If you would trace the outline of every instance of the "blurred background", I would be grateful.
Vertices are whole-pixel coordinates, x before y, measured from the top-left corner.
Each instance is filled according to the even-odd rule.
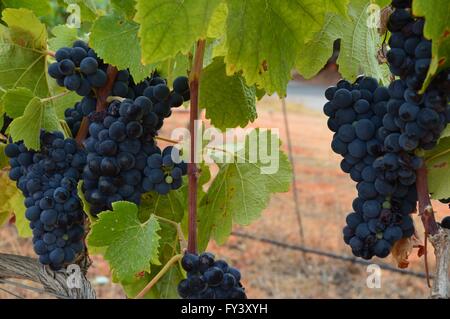
[[[396,272],[396,262],[391,256],[382,260],[376,258],[370,262],[386,265],[392,269],[381,269],[381,287],[373,289],[366,287],[367,265],[359,263],[352,258],[350,249],[344,244],[341,233],[347,213],[351,210],[351,203],[356,194],[354,182],[339,169],[340,157],[332,152],[330,146],[332,135],[326,124],[326,117],[322,113],[322,107],[325,102],[323,93],[327,86],[335,84],[340,78],[335,62],[336,50],[329,62],[317,76],[308,81],[294,74],[289,86],[284,113],[280,97],[268,95],[258,102],[258,118],[251,127],[279,128],[284,150],[289,153],[287,140],[291,140],[291,153],[296,181],[290,192],[274,195],[269,206],[258,221],[247,227],[235,227],[234,234],[224,246],[217,246],[212,242],[208,250],[227,260],[241,270],[249,298],[428,298],[429,292],[424,274],[424,258],[417,258],[417,249],[409,257],[410,264],[407,273]],[[100,257],[92,256],[93,262],[88,275],[96,290],[98,298],[126,298],[120,286],[111,283],[108,264]],[[34,256],[30,239],[19,239],[14,226],[10,224],[0,228],[0,252]],[[53,298],[53,296],[6,284],[0,284],[0,298]],[[177,110],[165,124],[162,136],[169,136],[172,129],[186,126],[189,118],[187,111]],[[434,206],[438,213],[437,221],[450,212],[448,206],[435,202]],[[423,241],[423,229],[418,217],[414,216],[417,231]],[[429,246],[429,263],[432,270],[434,259],[433,252]],[[288,122],[289,132],[286,128],[285,120]]]

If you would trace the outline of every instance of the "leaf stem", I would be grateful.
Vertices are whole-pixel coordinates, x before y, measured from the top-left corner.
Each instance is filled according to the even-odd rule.
[[[55,57],[55,51],[50,50],[46,50],[48,51],[45,51],[45,54],[52,57]]]
[[[142,299],[149,290],[161,279],[174,263],[175,263],[182,259],[183,255],[182,254],[178,254],[174,256],[173,256],[155,276],[144,288],[135,298],[136,299]]]
[[[448,150],[445,150],[432,156],[431,157],[426,159],[425,162],[428,163],[433,160],[437,158],[447,154],[448,153],[450,153],[450,149],[446,149]]]
[[[197,253],[197,197],[198,169],[196,161],[196,137],[195,126],[199,116],[198,98],[199,94],[199,84],[201,73],[203,66],[203,60],[206,40],[198,40],[196,47],[194,61],[189,77],[190,91],[190,117],[189,128],[191,140],[190,143],[190,160],[188,164],[188,190],[189,194],[188,199],[189,208],[188,217],[188,251],[191,253]]]
[[[155,139],[158,140],[164,141],[167,142],[174,144],[178,144],[181,142],[179,141],[178,141],[167,138],[159,136],[155,136]]]
[[[66,95],[72,92],[68,91],[65,91],[63,92],[62,92],[56,95],[45,98],[40,99],[40,100],[42,103],[46,103],[53,100],[57,99]]]
[[[169,219],[156,215],[154,215],[156,218],[173,226],[176,228],[178,237],[182,246],[182,250],[187,246],[185,237],[181,228],[180,224]]]

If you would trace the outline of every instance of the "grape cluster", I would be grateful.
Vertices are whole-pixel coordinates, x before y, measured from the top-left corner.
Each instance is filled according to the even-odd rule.
[[[80,128],[81,122],[83,117],[88,116],[95,111],[96,105],[96,99],[91,96],[84,96],[80,102],[76,102],[73,108],[67,108],[64,114],[66,122],[71,131],[73,137],[76,136]]]
[[[135,100],[126,99],[122,101],[113,101],[105,112],[90,114],[89,137],[84,142],[87,152],[87,164],[83,172],[83,191],[86,199],[91,205],[91,213],[95,215],[99,212],[111,208],[111,203],[116,201],[125,200],[139,204],[141,195],[144,191],[142,175],[146,165],[147,157],[158,151],[153,140],[153,135],[159,118],[153,111],[153,104],[147,97],[140,97]]]
[[[413,223],[409,214],[415,210],[416,195],[415,186],[415,174],[414,169],[421,164],[419,159],[401,150],[398,144],[398,133],[389,129],[388,103],[390,99],[389,89],[379,85],[375,79],[368,77],[359,77],[353,85],[344,80],[338,82],[337,86],[328,88],[325,92],[325,96],[329,100],[324,107],[325,114],[329,116],[328,123],[329,128],[335,133],[331,145],[334,152],[343,156],[341,167],[357,184],[358,197],[353,202],[353,212],[346,217],[347,225],[343,230],[345,242],[351,246],[354,255],[369,259],[375,255],[379,257],[385,257],[389,254],[393,244],[402,238],[411,236],[414,231]]]
[[[82,96],[86,96],[91,94],[93,88],[99,88],[105,86],[107,79],[106,70],[107,66],[87,44],[81,40],[77,40],[73,44],[72,48],[64,47],[56,51],[55,56],[56,62],[49,65],[48,72],[51,77],[56,79],[59,86],[66,87],[68,90],[73,91]]]
[[[433,80],[427,88],[424,94],[419,94],[417,90],[420,90],[427,75],[431,60],[432,43],[424,37],[423,32],[425,19],[411,16],[411,1],[393,1],[392,5],[395,9],[388,20],[388,28],[391,33],[389,43],[390,49],[387,54],[387,59],[391,72],[401,78],[391,83],[390,90],[392,99],[389,103],[391,114],[394,118],[396,127],[401,134],[400,143],[402,149],[409,152],[419,148],[429,150],[433,148],[450,119],[450,110],[448,106],[448,97],[450,93],[450,69],[443,70]]]
[[[24,203],[26,207],[25,217],[29,220],[33,235],[33,246],[35,251],[39,256],[39,261],[55,270],[59,269],[66,264],[72,263],[84,249],[84,214],[79,197],[77,195],[77,184],[86,161],[85,153],[80,151],[73,139],[64,139],[63,133],[57,132],[51,133],[41,132],[41,150],[37,152],[27,149],[23,143],[9,143],[5,149],[5,153],[10,159],[11,170],[8,177],[17,182],[17,186],[22,192],[25,197]]]
[[[427,150],[433,149],[442,132],[450,121],[450,107],[448,107],[448,96],[446,91],[440,89],[440,85],[437,84],[446,72],[442,72],[440,76],[436,77],[429,86],[423,95],[418,94],[417,92],[407,87],[404,81],[400,79],[392,82],[389,86],[389,90],[391,97],[387,105],[388,109],[388,114],[386,117],[386,123],[387,127],[390,131],[398,133],[398,141],[400,148],[407,152],[412,152],[419,148]]]
[[[391,34],[389,41],[390,49],[387,54],[387,58],[391,72],[395,75],[400,77],[406,83],[407,87],[413,90],[420,89],[426,77],[431,60],[431,41],[426,39],[423,34],[424,24],[425,22],[423,18],[417,18],[412,16],[410,12],[410,7],[404,4],[401,8],[397,7],[390,16],[387,27]]]
[[[187,164],[181,160],[179,150],[171,146],[167,146],[162,152],[160,150],[150,156],[147,160],[147,165],[144,171],[145,177],[143,183],[143,187],[145,191],[153,190],[162,195],[169,193],[171,189],[175,190],[182,186],[182,176],[187,175]]]
[[[171,92],[165,80],[159,77],[154,77],[149,82],[149,86],[144,89],[142,93],[153,102],[155,111],[162,119],[171,116],[171,108],[175,108],[181,106],[184,102],[189,100],[189,86],[187,86],[188,94],[182,95],[178,93],[175,89],[177,83],[186,79],[187,84],[187,77],[179,77],[175,79],[173,83],[174,88]],[[162,125],[162,120],[161,122],[157,129],[159,129]]]
[[[103,210],[111,209],[111,204],[116,201],[125,200],[139,204],[142,193],[155,190],[165,194],[172,189],[181,187],[181,176],[185,174],[184,162],[175,163],[171,159],[172,148],[168,148],[163,152],[155,145],[154,138],[159,125],[160,115],[155,111],[155,106],[150,99],[144,96],[140,96],[134,100],[113,101],[109,106],[106,112],[95,112],[90,115],[89,136],[85,141],[85,147],[88,152],[87,163],[83,173],[83,191],[86,199],[91,205],[91,213],[95,215]],[[160,165],[156,166],[156,159],[159,155],[161,159]]]
[[[181,263],[183,268],[187,273],[187,279],[183,279],[178,286],[178,291],[181,298],[186,299],[246,299],[245,290],[240,282],[241,276],[240,272],[236,268],[230,267],[224,260],[215,260],[214,254],[208,253],[203,253],[199,255],[187,253],[183,257]]]

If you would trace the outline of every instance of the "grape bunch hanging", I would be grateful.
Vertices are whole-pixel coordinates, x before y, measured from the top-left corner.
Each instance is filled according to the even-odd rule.
[[[155,73],[137,84],[127,70],[118,71],[111,92],[116,98],[103,110],[97,110],[96,90],[106,85],[108,67],[84,41],[76,40],[72,46],[59,49],[55,54],[56,61],[48,66],[48,73],[61,86],[82,96],[82,100],[64,112],[66,122],[73,136],[78,135],[83,118],[89,119],[88,135],[81,148],[72,138],[67,138],[60,132],[42,132],[40,137],[41,147],[38,151],[28,149],[21,141],[8,144],[4,152],[10,159],[11,170],[9,176],[25,196],[26,216],[32,229],[34,249],[41,263],[57,270],[77,260],[84,251],[85,216],[77,190],[78,183],[82,183],[83,196],[90,205],[90,213],[95,216],[102,211],[110,209],[114,201],[126,200],[139,204],[142,193],[153,190],[163,195],[182,186],[182,177],[187,173],[186,164],[180,158],[176,148],[169,147],[161,151],[155,143],[155,138],[165,119],[171,115],[171,108],[180,106],[190,98],[187,77],[180,77],[175,80],[175,90],[171,91],[164,80]],[[176,153],[177,162],[171,161],[165,156],[161,167],[149,167],[148,158],[153,154],[171,156]]]
[[[74,140],[70,138],[65,139],[63,134],[59,132],[50,133],[42,132],[40,137],[42,146],[39,152],[27,149],[23,143],[9,143],[5,149],[5,153],[10,159],[11,170],[9,174],[9,178],[17,182],[17,186],[22,192],[25,198],[24,203],[26,207],[25,217],[30,221],[33,237],[33,247],[42,264],[49,265],[53,269],[58,270],[65,264],[73,263],[79,254],[84,251],[84,214],[80,200],[77,194],[77,184],[86,161],[86,155],[76,144]]]
[[[128,70],[113,71],[114,80],[111,86],[110,101],[106,107],[99,106],[97,93],[107,85],[110,65],[106,64],[84,41],[76,40],[72,46],[59,49],[55,54],[56,62],[49,64],[48,73],[59,85],[82,96],[81,100],[63,113],[73,138],[84,133],[82,145],[78,145],[74,139],[65,137],[61,132],[40,132],[41,149],[36,151],[27,149],[23,142],[10,142],[4,151],[10,159],[11,170],[9,176],[25,196],[26,216],[32,229],[34,249],[41,263],[58,270],[82,258],[85,251],[85,213],[77,191],[79,182],[91,216],[97,216],[100,212],[112,209],[112,202],[127,201],[140,205],[141,195],[152,190],[162,196],[181,187],[187,171],[187,164],[181,159],[182,151],[172,145],[160,150],[155,140],[166,119],[171,116],[173,108],[177,108],[190,99],[188,77],[180,76],[174,80],[172,91],[156,71],[139,83],[135,82]],[[178,285],[181,298],[227,298],[238,299],[247,298],[240,282],[240,272],[222,260],[214,261],[214,256],[208,252],[198,256],[186,253],[182,264],[189,276]],[[83,121],[88,123],[88,130],[81,133]]]
[[[341,167],[357,184],[358,197],[353,201],[353,212],[348,214],[343,232],[344,242],[350,246],[354,255],[366,259],[376,256],[382,258],[388,256],[393,246],[398,240],[412,236],[414,232],[414,226],[410,214],[416,211],[417,194],[416,189],[416,172],[423,164],[423,160],[414,154],[417,149],[431,150],[436,144],[443,130],[450,121],[450,109],[448,102],[450,91],[450,70],[443,70],[434,77],[424,94],[419,93],[427,74],[431,59],[431,42],[423,36],[424,19],[411,16],[411,1],[393,1],[394,10],[389,19],[388,28],[391,33],[387,58],[392,73],[400,78],[391,83],[387,88],[379,85],[375,79],[361,76],[352,84],[344,80],[339,81],[335,87],[328,88],[325,92],[325,96],[329,101],[324,106],[324,112],[328,117],[328,128],[335,133],[331,145],[334,152],[343,156]]]

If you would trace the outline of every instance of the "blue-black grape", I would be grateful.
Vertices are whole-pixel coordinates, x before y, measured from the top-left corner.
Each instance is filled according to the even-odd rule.
[[[40,137],[41,147],[40,151],[32,151],[27,149],[22,142],[9,144],[5,149],[5,153],[10,159],[12,170],[19,168],[21,173],[11,177],[17,181],[17,185],[24,195],[26,208],[25,216],[30,222],[33,234],[34,250],[39,256],[39,261],[55,270],[75,261],[84,248],[83,240],[84,234],[84,213],[81,209],[81,205],[76,186],[86,161],[86,157],[83,151],[79,149],[73,139],[65,139],[62,133],[58,132],[48,133],[42,132]],[[69,249],[73,244],[79,248],[76,253]],[[69,236],[74,230],[78,231],[78,236]]]
[[[93,87],[101,87],[105,85],[106,81],[106,73],[100,68],[105,68],[103,61],[99,59],[93,50],[89,48],[87,44],[81,40],[77,40],[73,44],[72,48],[61,48],[55,52],[55,56],[56,62],[49,65],[48,70],[49,75],[57,80],[58,85],[64,86],[69,90],[73,91],[82,96],[87,96],[91,94]]]
[[[200,256],[186,252],[182,259],[181,264],[184,270],[187,271],[187,278],[180,281],[178,285],[178,293],[181,298],[186,299],[246,299],[245,289],[240,282],[241,278],[241,273],[236,268],[230,267],[224,260],[215,260],[215,256],[210,253],[202,253]]]

